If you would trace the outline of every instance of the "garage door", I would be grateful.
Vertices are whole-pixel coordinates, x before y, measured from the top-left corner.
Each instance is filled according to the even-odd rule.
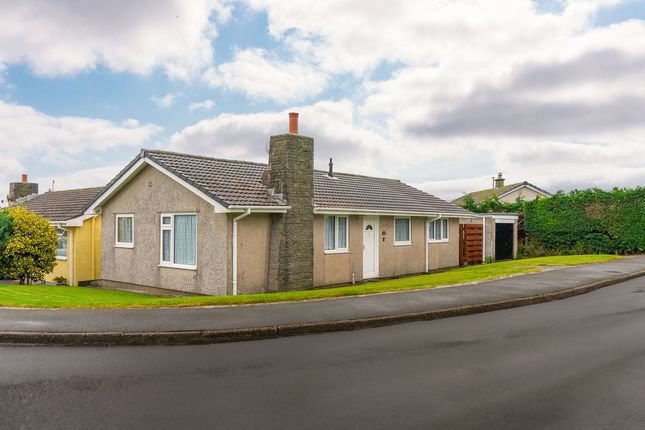
[[[505,260],[513,259],[513,224],[503,223],[495,223],[495,257],[496,261]]]

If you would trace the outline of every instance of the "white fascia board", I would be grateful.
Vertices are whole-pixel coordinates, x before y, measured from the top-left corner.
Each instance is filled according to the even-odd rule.
[[[103,203],[110,199],[118,191],[135,175],[144,168],[146,164],[146,160],[142,158],[135,163],[127,172],[108,189],[102,192],[98,198],[85,212],[86,215],[94,215],[97,209],[101,207]]]
[[[100,207],[124,186],[145,167],[149,165],[186,188],[213,206],[216,213],[226,213],[231,212],[227,208],[198,189],[167,170],[148,158],[141,158],[117,181],[107,190],[105,190],[93,204],[86,210],[85,215],[94,215],[96,211]]]
[[[411,216],[428,217],[438,217],[440,216],[446,218],[477,218],[475,214],[471,215],[465,214],[420,212],[390,211],[363,209],[332,208],[331,208],[314,208],[314,214],[343,214],[366,215],[397,216],[407,217]]]
[[[80,227],[82,226],[84,221],[93,217],[95,215],[89,215],[85,214],[65,221],[66,226],[71,227]]]
[[[520,216],[516,215],[506,214],[505,215],[495,214],[482,214],[481,217],[484,218],[491,218],[500,223],[512,223],[518,220]]]
[[[287,211],[291,209],[291,206],[254,206],[234,205],[230,205],[228,209],[231,212],[238,212],[242,213],[250,209],[254,213],[287,213]]]
[[[547,197],[550,195],[546,194],[542,191],[530,185],[522,184],[512,189],[498,195],[500,196],[497,197],[503,197],[520,189],[525,187],[532,190],[540,195]]]

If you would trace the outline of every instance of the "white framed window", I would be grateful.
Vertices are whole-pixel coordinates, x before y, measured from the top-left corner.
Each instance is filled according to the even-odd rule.
[[[328,215],[324,217],[324,249],[325,253],[344,252],[348,252],[348,217],[345,216]]]
[[[130,248],[134,247],[134,214],[117,214],[116,216],[115,243],[115,247]]]
[[[394,237],[394,245],[411,245],[411,217],[396,217],[394,220],[394,228],[395,232]]]
[[[196,256],[197,252],[196,235],[196,213],[168,213],[160,215],[160,266],[188,269],[196,269]]]
[[[429,242],[449,242],[449,223],[448,219],[442,218],[433,221],[429,223],[429,227],[428,238]]]
[[[58,238],[58,244],[56,252],[56,258],[62,260],[67,260],[67,254],[68,232],[63,229],[56,229]]]

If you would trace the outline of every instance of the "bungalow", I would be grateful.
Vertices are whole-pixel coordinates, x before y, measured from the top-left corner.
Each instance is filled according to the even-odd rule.
[[[102,188],[85,188],[48,192],[32,196],[26,200],[15,202],[49,220],[58,232],[59,242],[56,259],[56,265],[53,271],[45,276],[45,281],[53,283],[55,278],[64,277],[69,285],[73,285],[101,278],[101,216],[96,214],[85,215],[84,211],[87,205],[98,195]]]
[[[331,163],[328,171],[313,170],[314,140],[297,134],[297,114],[291,113],[289,133],[270,137],[268,164],[229,160],[154,150],[142,150],[104,189],[88,207],[86,215],[102,214],[103,259],[101,285],[110,288],[136,285],[211,295],[244,294],[300,289],[426,272],[459,265],[459,222],[482,222],[477,216],[462,208],[396,180],[335,172]]]
[[[464,195],[452,201],[455,204],[461,206],[465,205],[467,199],[471,197],[475,203],[480,203],[489,198],[497,196],[501,202],[512,203],[519,198],[526,200],[526,201],[533,200],[539,197],[548,197],[552,195],[549,192],[531,183],[526,181],[505,185],[505,180],[502,175],[502,172],[499,172],[497,178],[493,178],[493,188],[472,192]]]

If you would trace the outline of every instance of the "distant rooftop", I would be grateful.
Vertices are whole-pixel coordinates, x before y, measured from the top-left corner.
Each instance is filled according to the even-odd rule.
[[[463,205],[468,197],[472,197],[475,203],[480,203],[491,197],[496,196],[500,197],[524,186],[528,186],[547,196],[551,195],[549,192],[534,185],[526,181],[524,181],[495,188],[491,188],[473,192],[466,194],[452,201],[455,205]]]
[[[99,193],[104,188],[100,187],[90,188],[74,189],[48,192],[38,195],[20,204],[27,209],[54,222],[62,222],[82,215],[85,208]]]

